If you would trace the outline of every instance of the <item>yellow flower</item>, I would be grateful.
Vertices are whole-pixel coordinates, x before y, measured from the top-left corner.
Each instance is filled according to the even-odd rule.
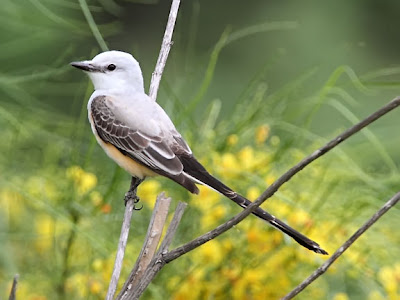
[[[333,300],[348,300],[349,298],[347,294],[342,292],[338,293],[336,293],[333,298]]]
[[[249,269],[244,272],[243,276],[244,280],[246,280],[250,283],[259,282],[264,278],[266,273],[264,269],[249,268]]]
[[[70,292],[79,296],[79,298],[87,298],[87,294],[88,290],[87,291],[88,279],[88,275],[80,273],[76,273],[67,279],[66,286],[66,290]]]
[[[232,175],[235,175],[239,173],[240,171],[240,166],[238,161],[236,157],[231,153],[224,153],[221,158],[221,166],[223,171],[223,175],[227,177],[232,177]]]
[[[394,266],[394,268],[393,266],[395,276],[397,279],[397,281],[400,281],[400,262],[397,262]]]
[[[116,252],[114,252],[110,254],[110,255],[107,259],[103,260],[102,267],[101,277],[104,282],[109,282],[112,272],[114,264],[114,260],[116,255]]]
[[[233,288],[233,299],[268,299],[269,297],[265,295],[265,284],[264,280],[268,274],[268,269],[262,268],[258,269],[249,267],[240,275],[238,280],[234,283]],[[258,295],[263,295],[262,297],[258,297]]]
[[[364,255],[360,252],[358,251],[354,248],[349,248],[347,252],[347,259],[352,263],[350,264],[359,265],[361,264],[360,258],[361,260]]]
[[[99,294],[101,293],[103,289],[103,285],[97,280],[91,280],[89,285],[89,289],[91,293],[97,295],[95,294]]]
[[[236,145],[239,139],[237,135],[235,134],[231,134],[233,135],[229,135],[227,139],[227,144],[230,146],[232,146]]]
[[[262,235],[260,231],[257,227],[252,227],[254,228],[250,228],[247,232],[247,239],[249,244],[258,242],[260,239],[260,238]]]
[[[177,300],[196,299],[200,299],[200,296],[203,289],[203,282],[202,280],[204,276],[204,269],[200,268],[198,268],[189,274],[182,283],[181,282],[178,289],[174,294],[173,299]]]
[[[247,199],[253,200],[258,198],[261,194],[261,192],[259,188],[253,186],[251,187],[247,190],[247,191],[246,195]]]
[[[294,224],[303,225],[307,224],[312,221],[311,220],[310,217],[308,213],[298,208],[292,212],[289,217],[289,223]]]
[[[69,179],[76,180],[81,177],[82,173],[84,172],[81,167],[75,165],[70,167],[66,170],[66,177]]]
[[[270,128],[269,126],[265,124],[266,125],[262,125],[257,128],[255,134],[255,139],[257,144],[261,144],[265,142],[269,136]]]
[[[92,189],[97,185],[97,177],[92,173],[90,173],[84,172],[79,182],[78,187],[78,192],[82,193],[80,194],[84,194],[86,193]]]
[[[378,272],[378,277],[381,282],[385,288],[386,291],[390,294],[395,294],[397,290],[398,282],[396,278],[396,275],[393,268],[389,267],[384,267]]]
[[[1,209],[0,216],[3,222],[11,221],[13,222],[20,223],[24,221],[24,217],[23,219],[22,216],[25,212],[25,207],[23,199],[20,194],[16,192],[11,190],[6,189],[0,191],[0,205]]]
[[[240,165],[241,169],[251,169],[251,168],[255,163],[255,158],[254,151],[251,147],[247,146],[248,147],[244,147],[238,154],[240,161]]]
[[[262,224],[255,224],[247,230],[246,235],[248,241],[247,246],[249,252],[257,254],[261,252],[265,253],[269,251],[277,245],[281,243],[282,239],[282,235],[279,231],[273,230],[269,230]]]
[[[94,206],[96,207],[100,205],[103,201],[102,195],[97,191],[92,191],[89,196],[91,201],[93,205]]]
[[[310,291],[311,296],[309,297],[312,299],[326,299],[326,291],[325,289],[320,287],[314,286]]]
[[[271,174],[268,174],[265,178],[265,182],[267,185],[268,186],[269,186],[275,182],[277,178],[275,178],[277,177]]]
[[[26,185],[26,191],[32,196],[36,198],[40,199],[40,201],[35,201],[31,203],[36,207],[40,209],[41,200],[45,198],[47,203],[49,200],[53,200],[58,199],[60,193],[59,188],[55,185],[53,181],[37,176],[32,176],[27,180]]]
[[[240,277],[240,268],[239,268],[236,266],[232,267],[223,267],[221,271],[221,274],[230,281],[233,282],[239,279]]]
[[[142,202],[146,204],[150,207],[153,207],[157,197],[160,192],[160,190],[161,186],[159,182],[155,180],[147,180],[142,183],[138,189],[138,196]]]
[[[191,205],[195,206],[204,212],[208,212],[207,213],[213,209],[213,207],[217,205],[219,201],[221,196],[218,193],[211,189],[203,185],[199,185],[198,187],[200,191],[198,195],[192,195]]]
[[[92,263],[92,267],[95,272],[99,272],[103,270],[104,266],[103,260],[99,259],[95,259]]]
[[[48,251],[49,249],[53,244],[53,239],[55,226],[54,221],[50,216],[46,215],[42,214],[44,215],[39,215],[35,220],[35,229],[37,233],[38,236],[34,244],[37,251],[42,254]]]
[[[293,209],[291,206],[284,202],[280,200],[276,200],[274,199],[270,201],[268,201],[268,207],[271,212],[275,212],[272,214],[276,215],[275,214],[280,216],[280,218],[283,218],[290,214]]]
[[[223,240],[221,244],[222,244],[223,251],[226,253],[227,253],[233,250],[234,248],[234,247],[233,243],[231,239],[227,239]]]
[[[218,241],[214,240],[211,240],[205,244],[200,247],[199,248],[199,253],[200,263],[202,263],[210,265],[219,265],[224,257],[223,249]]]
[[[176,275],[171,277],[170,277],[166,283],[167,286],[169,290],[176,290],[177,286],[179,286],[181,281],[181,280],[180,276]]]
[[[222,205],[217,205],[210,208],[208,212],[204,214],[203,215],[201,219],[201,227],[204,229],[209,229],[207,228],[213,227],[226,215],[227,209],[224,205],[220,204]]]
[[[37,291],[33,291],[34,287],[39,289],[43,286],[37,286],[33,287],[29,285],[28,280],[25,279],[18,282],[16,296],[17,299],[36,300],[45,300],[49,299],[46,296],[42,295]],[[11,280],[8,286],[7,291],[11,290],[12,283]],[[46,292],[40,291],[44,294]]]
[[[66,174],[67,178],[73,181],[78,193],[78,194],[83,195],[85,194],[94,188],[97,184],[97,178],[93,173],[85,172],[81,167],[77,166],[73,166],[69,168],[68,168],[66,172]]]

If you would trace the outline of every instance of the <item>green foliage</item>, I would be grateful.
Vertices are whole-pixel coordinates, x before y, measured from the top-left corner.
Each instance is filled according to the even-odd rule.
[[[92,90],[88,80],[69,69],[68,61],[82,57],[90,57],[117,39],[122,24],[109,16],[122,14],[122,8],[112,1],[89,2],[47,1],[32,0],[24,4],[6,0],[0,13],[2,48],[0,58],[4,67],[0,73],[0,152],[0,277],[0,295],[7,295],[14,274],[19,272],[18,299],[103,299],[109,281],[123,214],[123,196],[129,185],[129,176],[108,159],[95,142],[86,119],[86,102]],[[267,32],[297,30],[298,22],[262,22],[256,25],[221,30],[219,39],[211,50],[197,57],[194,37],[202,29],[194,23],[176,33],[187,47],[172,49],[170,62],[175,68],[166,69],[159,98],[201,161],[213,174],[250,199],[254,199],[282,173],[334,136],[372,112],[392,97],[391,91],[399,87],[399,67],[378,68],[359,77],[348,65],[336,67],[326,76],[319,68],[311,67],[278,85],[273,85],[273,75],[286,55],[281,49],[275,56],[260,55],[258,63],[249,77],[243,78],[236,97],[227,102],[225,85],[218,72],[231,64],[221,64],[227,51],[238,48],[238,43]],[[379,207],[398,190],[400,157],[398,149],[398,114],[396,110],[300,172],[262,206],[316,240],[332,254]],[[321,264],[324,258],[308,251],[259,220],[251,217],[227,233],[167,266],[149,287],[144,299],[275,299],[285,294]],[[303,299],[395,299],[399,297],[400,257],[398,245],[400,241],[398,207],[394,209],[360,239],[330,270],[302,294]],[[203,187],[199,196],[191,195],[167,179],[152,179],[144,182],[139,191],[145,209],[135,213],[122,278],[126,278],[140,250],[156,195],[163,189],[175,200],[188,200],[189,205],[173,244],[177,246],[216,226],[239,212],[239,208],[214,192]],[[193,14],[199,18],[198,1],[193,6]],[[125,47],[142,49],[132,41]],[[180,55],[192,61],[179,64]],[[210,97],[216,90],[218,97]]]

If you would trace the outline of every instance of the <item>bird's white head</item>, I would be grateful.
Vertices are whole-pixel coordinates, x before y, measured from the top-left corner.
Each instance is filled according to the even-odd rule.
[[[71,65],[86,72],[92,81],[94,86],[95,90],[117,90],[124,91],[128,89],[137,92],[144,92],[144,86],[142,73],[138,62],[129,53],[118,51],[107,51],[97,55],[91,60],[76,62],[72,62]]]

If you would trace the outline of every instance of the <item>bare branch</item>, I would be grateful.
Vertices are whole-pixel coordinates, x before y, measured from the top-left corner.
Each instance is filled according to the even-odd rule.
[[[155,102],[156,100],[158,91],[162,75],[168,56],[172,43],[172,36],[179,7],[180,3],[180,0],[173,0],[171,7],[168,21],[163,39],[162,45],[156,65],[155,70],[152,75],[150,87],[149,91],[149,95]]]
[[[16,300],[16,294],[17,286],[19,278],[19,276],[20,275],[16,274],[13,279],[12,285],[9,297],[9,300]]]
[[[138,299],[144,291],[148,285],[153,279],[164,264],[159,258],[168,248],[175,234],[187,204],[182,202],[179,202],[177,207],[173,218],[169,226],[166,234],[156,256],[152,259],[147,268],[142,275],[139,281],[134,285],[130,284],[130,279],[127,280],[125,284],[117,298],[117,300]],[[153,268],[156,264],[159,268]]]
[[[131,289],[130,290],[128,286],[128,290],[123,290],[117,298],[116,300],[134,300],[138,299],[148,285],[162,268],[165,264],[165,262],[162,258],[162,254],[157,254],[152,260],[143,275],[138,285],[135,290]]]
[[[263,192],[261,196],[258,197],[256,201],[251,204],[245,209],[227,222],[191,241],[165,254],[163,258],[167,264],[168,263],[177,258],[212,239],[220,235],[240,222],[245,218],[267,199],[271,197],[283,184],[289,180],[296,174],[309,164],[329,151],[351,136],[358,132],[365,127],[400,105],[400,97],[397,97],[377,111],[355,125],[348,129],[308,156],[301,161],[285,173]]]
[[[102,50],[103,51],[107,51],[109,50],[106,43],[101,34],[95,21],[94,20],[87,3],[86,0],[78,0],[79,3],[82,11],[88,24],[90,29],[91,29],[92,33],[99,45]]]
[[[122,290],[123,291],[127,288],[128,284],[131,288],[134,288],[140,280],[144,272],[155,254],[164,228],[168,213],[171,201],[171,198],[166,198],[163,191],[157,198],[153,211],[143,247],[134,267],[131,273],[126,281]]]
[[[375,214],[354,233],[336,252],[315,271],[306,279],[299,285],[289,293],[282,298],[282,300],[288,300],[293,298],[320,276],[327,271],[327,270],[333,263],[338,258],[348,249],[351,245],[381,217],[391,208],[399,202],[400,198],[400,192],[398,192],[378,210]]]
[[[179,202],[174,214],[174,216],[169,226],[166,234],[163,240],[159,250],[159,253],[163,253],[168,250],[173,238],[175,234],[182,217],[185,209],[186,209],[187,205],[187,203],[183,202]]]
[[[126,292],[126,298],[124,297],[121,299],[138,299],[142,294],[164,264],[161,264],[161,260],[157,258],[163,255],[168,249],[170,245],[175,234],[182,217],[187,204],[183,202],[179,202],[172,220],[158,252],[157,255],[151,263],[148,268],[143,275],[138,285]],[[154,265],[157,265],[156,269],[154,269]]]
[[[134,202],[131,198],[126,202],[126,206],[121,231],[118,247],[111,279],[107,293],[106,300],[112,300],[114,296],[122,267],[122,264],[130,228],[131,219],[134,208]]]

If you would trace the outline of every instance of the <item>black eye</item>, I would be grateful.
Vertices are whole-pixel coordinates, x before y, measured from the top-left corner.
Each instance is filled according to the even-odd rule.
[[[115,70],[116,68],[117,67],[113,64],[109,64],[107,67],[108,70],[111,71]]]

